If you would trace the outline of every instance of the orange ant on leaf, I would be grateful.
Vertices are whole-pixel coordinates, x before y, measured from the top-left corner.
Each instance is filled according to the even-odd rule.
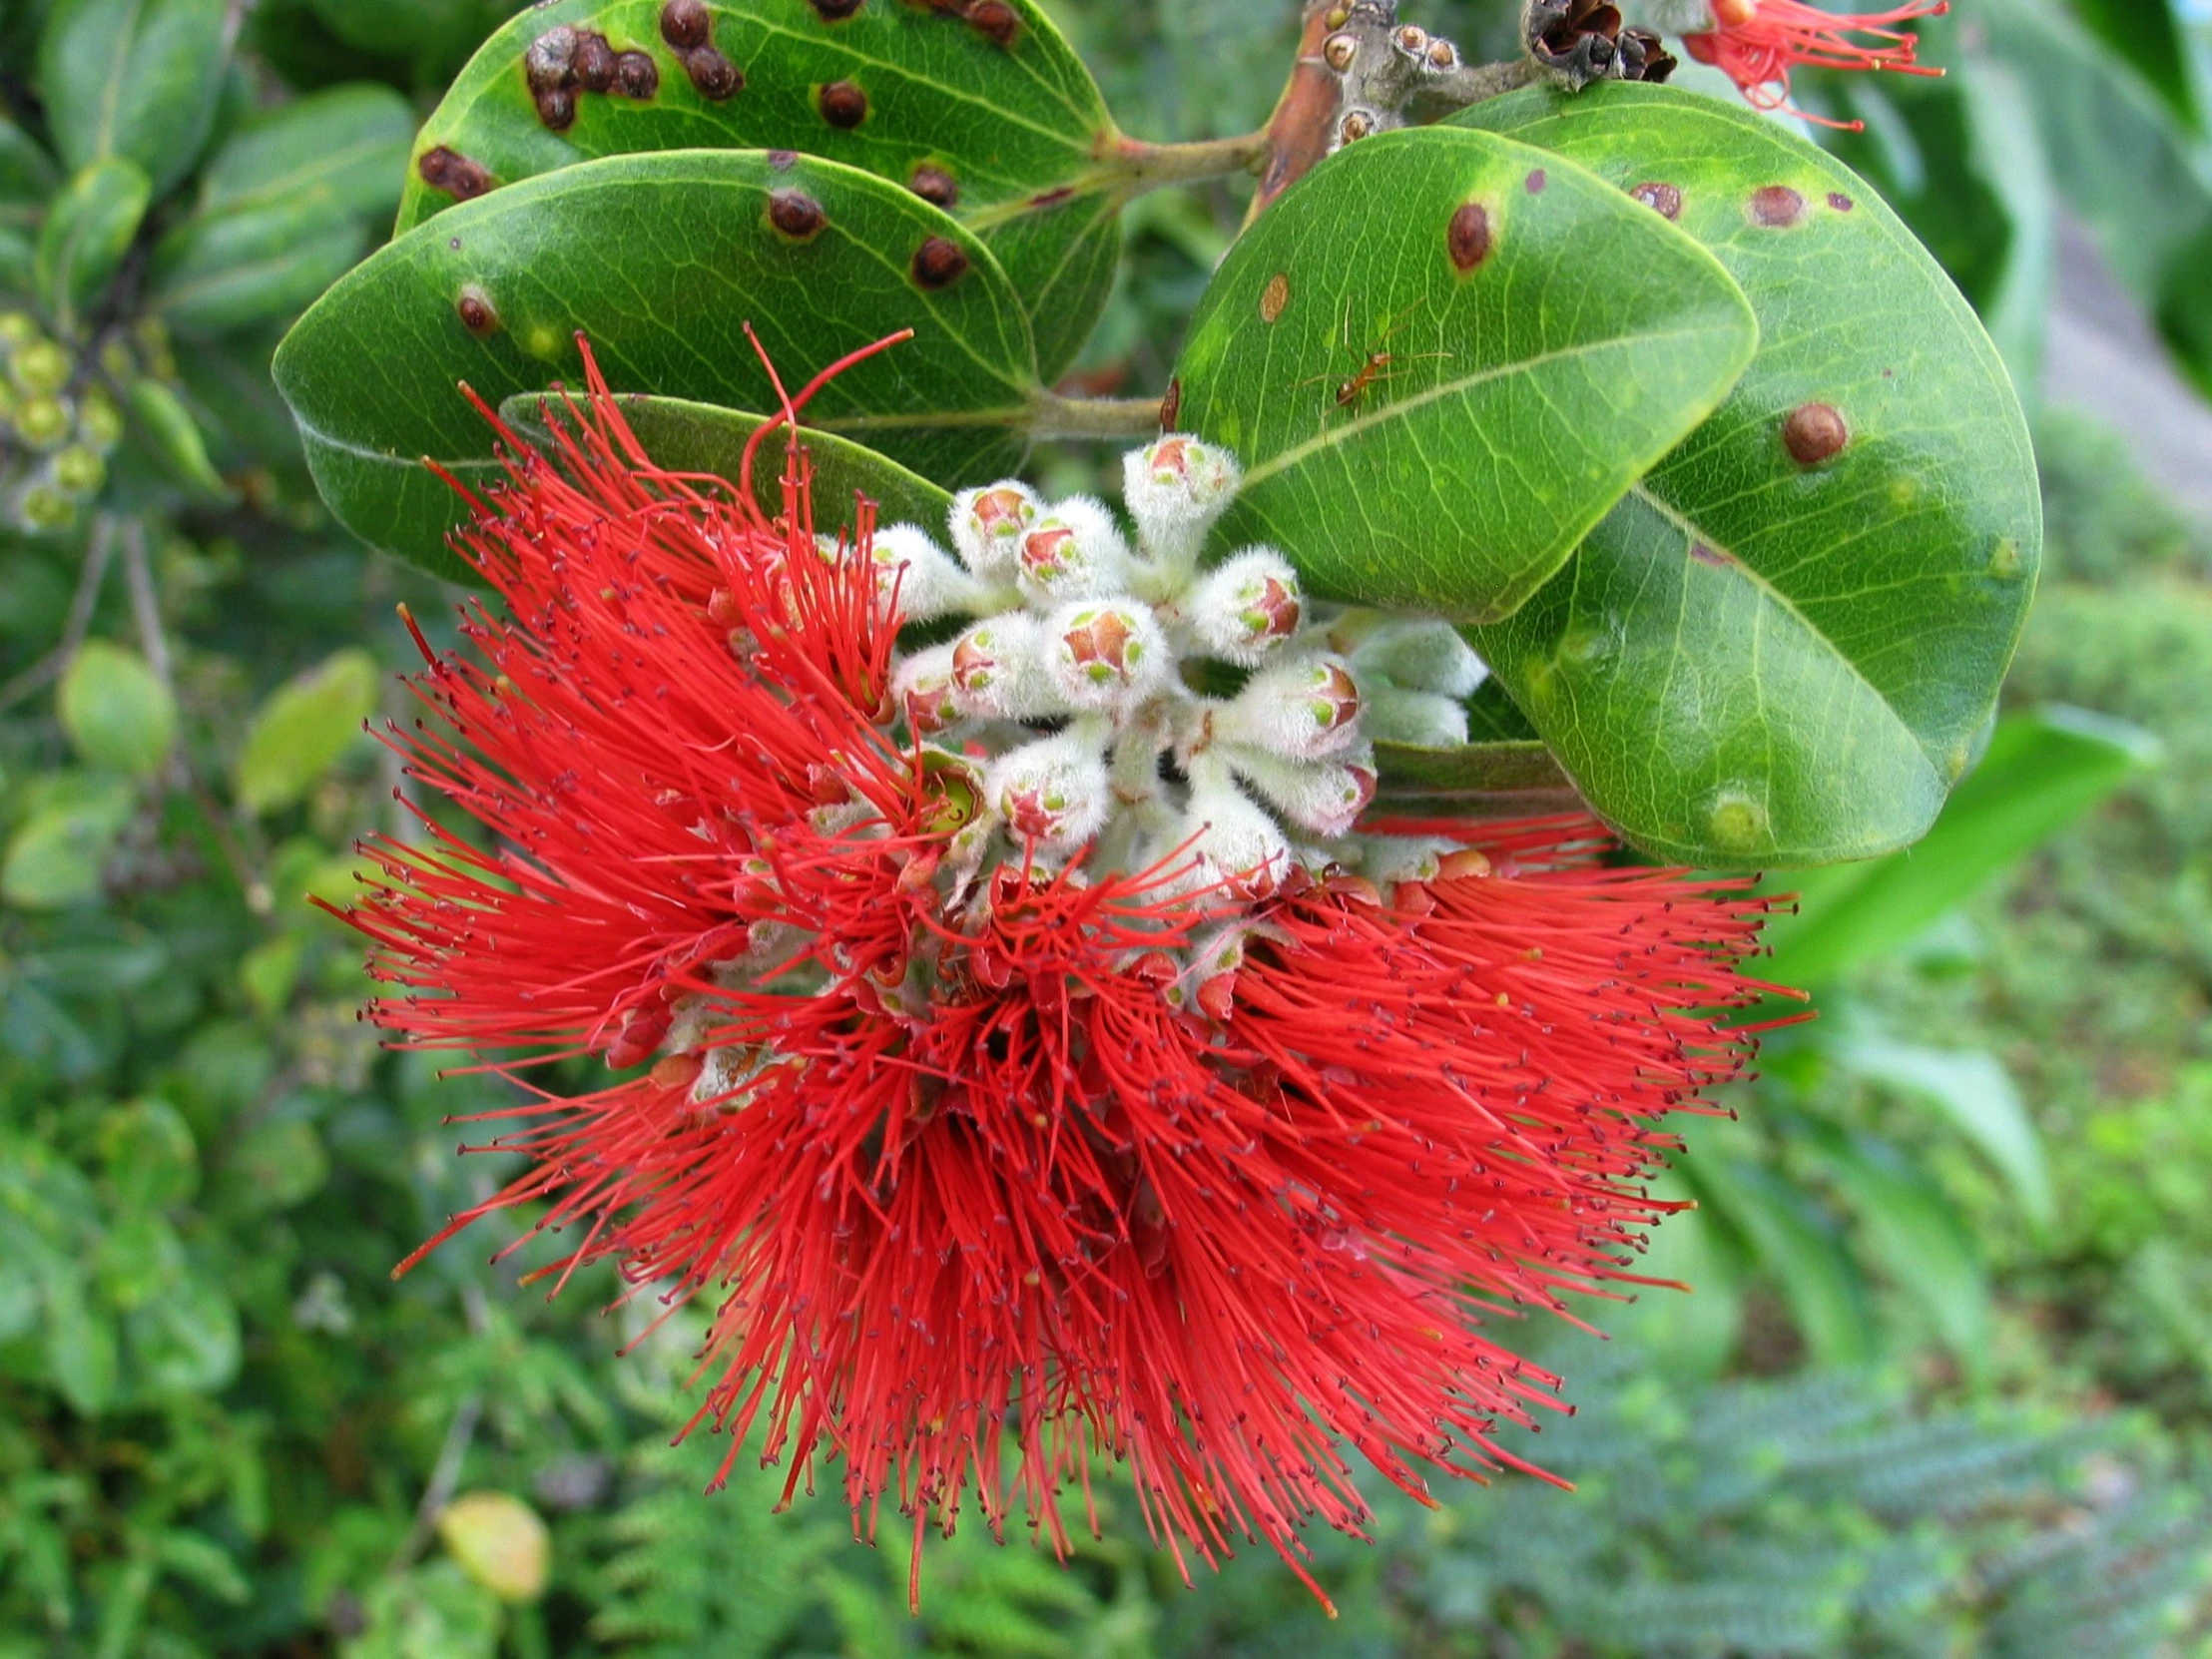
[[[1387,347],[1426,300],[1416,299],[1385,321],[1378,344],[1367,352],[1361,366],[1351,377],[1336,381],[1332,405],[1339,410],[1352,410],[1360,403],[1372,386],[1395,377],[1406,366],[1420,361],[1452,358],[1456,353],[1444,350],[1412,354],[1393,352]],[[1348,351],[1354,349],[1351,324],[1352,296],[1347,293],[1342,332],[1342,347]],[[1326,372],[1298,383],[1300,387],[1335,380],[1334,372]]]

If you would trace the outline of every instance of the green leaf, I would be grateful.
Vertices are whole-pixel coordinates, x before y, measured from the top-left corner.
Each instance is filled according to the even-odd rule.
[[[1023,455],[1018,429],[1039,392],[1026,318],[990,254],[938,211],[901,189],[832,162],[741,152],[705,151],[585,162],[455,209],[382,250],[342,280],[302,318],[276,354],[276,379],[294,411],[317,482],[339,519],[367,540],[446,574],[460,570],[443,541],[462,509],[449,488],[418,462],[428,454],[461,478],[484,484],[496,470],[491,429],[454,389],[463,378],[490,401],[582,377],[575,333],[585,331],[614,387],[742,407],[774,407],[775,395],[743,329],[751,320],[789,383],[798,384],[843,354],[910,325],[918,337],[837,377],[808,409],[809,422],[863,441],[916,470],[954,482],[1002,477]],[[804,197],[825,222],[818,235],[798,242],[771,222],[774,197]],[[934,275],[959,274],[932,287],[915,276],[917,256]]]
[[[2055,1219],[2056,1206],[2043,1144],[2012,1077],[1993,1055],[1979,1052],[1946,1052],[1870,1036],[1853,1036],[1831,1044],[1826,1051],[1835,1063],[1866,1079],[1915,1096],[1937,1107],[1978,1148],[2008,1184],[2037,1233],[2047,1232]]]
[[[333,215],[326,203],[294,200],[256,210],[231,212],[186,221],[165,236],[157,247],[149,283],[148,307],[183,333],[211,335],[298,312],[354,265],[370,240],[362,222]]]
[[[218,1392],[236,1379],[242,1356],[241,1328],[237,1308],[221,1289],[198,1278],[189,1278],[125,1317],[125,1330],[136,1373],[151,1392],[203,1394]]]
[[[1607,84],[1573,100],[1537,90],[1494,101],[1465,115],[1560,151],[1675,215],[1741,281],[1760,317],[1761,349],[1724,408],[1631,492],[1542,593],[1510,621],[1470,637],[1597,810],[1629,839],[1663,857],[1719,867],[1799,865],[1873,856],[1919,839],[1965,769],[2009,661],[2032,593],[2041,545],[2040,499],[2026,428],[2001,361],[1957,290],[1875,193],[1837,162],[1751,111],[1667,89]]]
[[[100,1120],[98,1150],[121,1211],[163,1210],[189,1199],[199,1183],[198,1150],[190,1127],[174,1106],[161,1099],[146,1099],[111,1110]]]
[[[426,182],[422,159],[440,151],[466,158],[502,185],[584,160],[627,153],[706,148],[797,151],[846,164],[906,189],[927,169],[956,186],[955,216],[991,248],[1028,310],[1045,379],[1072,362],[1104,306],[1120,259],[1120,209],[1129,195],[1129,170],[1115,165],[1127,149],[1086,69],[1031,0],[1012,0],[1017,30],[1000,45],[947,8],[878,1],[832,23],[809,0],[760,0],[708,5],[714,48],[744,73],[744,89],[721,101],[704,97],[660,29],[661,0],[559,0],[521,13],[484,45],[422,128],[398,226],[408,231],[453,203],[455,196]],[[574,88],[551,96],[574,101],[574,123],[556,132],[543,117],[524,64],[532,46],[563,29],[600,35],[614,52],[643,52],[654,66],[655,96],[635,98]],[[833,125],[824,114],[824,88],[857,88],[865,116],[854,126]]]
[[[178,714],[175,698],[138,653],[103,640],[91,640],[81,648],[64,677],[59,690],[58,711],[63,726],[79,755],[91,764],[138,777],[151,777],[160,771],[176,742]]]
[[[1973,1242],[1947,1195],[1899,1149],[1870,1135],[1837,1135],[1819,1148],[1821,1165],[1854,1211],[1876,1257],[1899,1288],[1925,1308],[1944,1346],[1972,1365],[1986,1352],[1990,1318],[1989,1288]]]
[[[1430,749],[1392,743],[1377,744],[1378,791],[1375,816],[1406,819],[1527,816],[1574,807],[1578,801],[1572,785],[1544,744],[1525,742],[1483,742],[1452,749]]]
[[[17,830],[0,864],[0,896],[27,909],[56,909],[83,903],[101,896],[103,867],[135,806],[135,791],[119,779],[70,779],[35,810]]]
[[[397,209],[416,123],[408,102],[391,88],[366,84],[331,88],[268,112],[241,129],[215,156],[202,177],[199,211],[202,216],[263,210],[288,203],[318,203],[338,218],[374,218]]]
[[[376,662],[367,652],[355,649],[340,652],[272,694],[255,716],[236,767],[236,791],[241,806],[254,814],[267,814],[297,804],[354,743],[377,706],[380,677]]]
[[[132,383],[127,394],[137,431],[166,471],[177,481],[201,497],[214,501],[227,501],[231,493],[210,458],[205,437],[184,401],[166,382],[145,375]]]
[[[1199,307],[1180,366],[1183,425],[1238,452],[1248,481],[1222,528],[1223,545],[1264,541],[1283,549],[1322,597],[1421,609],[1456,620],[1493,620],[1517,611],[1636,479],[1715,408],[1750,359],[1758,332],[1741,292],[1708,252],[1577,165],[1491,134],[1439,128],[1385,134],[1343,151],[1284,196],[1232,250]]]
[[[1808,1196],[1779,1173],[1745,1160],[1711,1155],[1686,1159],[1678,1173],[1724,1222],[1751,1245],[1762,1267],[1779,1282],[1794,1320],[1815,1362],[1824,1366],[1864,1365],[1875,1353],[1876,1335],[1865,1283],[1833,1222]]]
[[[120,1362],[115,1325],[89,1305],[84,1280],[72,1265],[63,1264],[47,1276],[43,1289],[46,1314],[46,1360],[50,1381],[71,1408],[82,1416],[98,1415],[114,1401],[119,1380]]]
[[[1774,956],[1760,971],[1775,983],[1819,987],[1864,963],[1892,954],[2158,759],[2157,742],[2138,728],[2081,711],[2056,707],[2001,722],[1979,766],[1955,793],[1934,831],[1911,852],[1864,865],[1814,872],[1792,882],[1799,890],[1797,915],[1776,917],[1766,934]]]
[[[913,523],[941,538],[953,503],[949,493],[871,450],[827,433],[808,430],[803,439],[813,467],[812,490],[817,528],[830,535],[852,527],[856,495],[875,503],[878,525]],[[625,418],[656,465],[672,472],[710,474],[736,486],[741,479],[744,447],[768,417],[679,399],[629,394],[617,398]],[[537,392],[512,397],[501,407],[502,418],[536,440],[545,436],[545,409],[550,403],[554,419],[574,422],[562,399]],[[755,496],[762,509],[773,516],[783,511],[782,482],[786,440],[781,434],[765,441],[756,467]]]
[[[2110,50],[2125,60],[2165,102],[2176,119],[2191,129],[2201,128],[2201,119],[2189,71],[2190,49],[2183,22],[2171,0],[2073,0],[2074,15]]]
[[[0,116],[0,227],[27,229],[35,225],[60,182],[59,174],[44,149],[17,124]]]
[[[53,202],[36,246],[34,276],[38,296],[62,334],[75,334],[81,313],[90,307],[117,274],[145,216],[152,194],[146,172],[127,160],[97,162],[79,173]]]
[[[192,171],[214,122],[228,65],[225,0],[59,0],[50,14],[40,43],[39,80],[56,149],[73,171],[113,157],[136,162],[151,179],[158,198]]]

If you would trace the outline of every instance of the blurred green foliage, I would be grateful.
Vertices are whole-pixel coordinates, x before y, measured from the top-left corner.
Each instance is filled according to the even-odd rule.
[[[304,899],[344,900],[363,829],[407,830],[365,719],[406,715],[397,601],[434,620],[448,596],[345,543],[323,518],[266,375],[284,318],[375,240],[414,115],[506,5],[264,0],[220,76],[136,70],[133,140],[68,139],[70,99],[38,43],[55,18],[148,54],[206,24],[194,0],[7,0],[0,15],[0,312],[9,372],[0,548],[0,1659],[316,1655],[385,1659],[797,1655],[2141,1655],[2203,1651],[2212,1301],[2212,536],[2139,481],[2120,438],[2053,410],[2039,422],[2053,563],[1984,783],[1924,861],[1824,877],[1801,926],[1828,929],[1822,1024],[1781,1035],[1737,1122],[1693,1128],[1687,1178],[1709,1203],[1658,1236],[1651,1271],[1701,1286],[1612,1312],[1613,1350],[1562,1339],[1554,1355],[1588,1408],[1519,1447],[1581,1486],[1572,1496],[1525,1479],[1381,1505],[1374,1544],[1315,1539],[1334,1622],[1272,1557],[1247,1555],[1186,1591],[1116,1483],[1101,1482],[1102,1542],[1079,1535],[1069,1571],[970,1522],[928,1553],[921,1618],[905,1611],[906,1536],[859,1547],[833,1490],[772,1516],[790,1473],[738,1458],[726,1493],[702,1496],[726,1448],[708,1435],[677,1444],[697,1328],[591,1282],[550,1306],[483,1260],[509,1238],[488,1228],[395,1286],[392,1263],[499,1177],[445,1121],[497,1104],[486,1085],[383,1052],[359,1022],[358,945]],[[1131,131],[1155,139],[1236,132],[1263,120],[1283,75],[1290,5],[1052,0]],[[1991,309],[2036,286],[2004,264],[2039,247],[2035,203],[1950,113],[1909,111],[1971,78],[1897,95],[1885,181]],[[1113,308],[1080,371],[1094,389],[1158,389],[1195,296],[1243,216],[1239,188],[1145,198]],[[2169,155],[2201,156],[2195,52],[2084,0],[2081,37]],[[1420,20],[1492,50],[1503,8],[1466,1]],[[1906,129],[1954,169],[1899,173]],[[1851,909],[1865,883],[1888,891],[1886,916]]]

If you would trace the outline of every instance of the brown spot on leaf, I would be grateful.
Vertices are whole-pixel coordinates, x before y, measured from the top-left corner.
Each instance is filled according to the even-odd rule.
[[[976,0],[966,11],[966,18],[971,27],[1000,47],[1010,47],[1018,34],[1020,26],[1019,14],[1002,0]]]
[[[773,170],[780,172],[789,172],[795,167],[799,158],[796,152],[785,150],[773,150],[768,153],[768,160]]]
[[[955,281],[969,270],[970,256],[956,243],[946,238],[932,237],[925,241],[917,251],[912,262],[912,274],[917,283],[928,290],[942,288]]]
[[[824,22],[835,22],[850,18],[860,10],[866,0],[813,0],[814,7]]]
[[[830,126],[842,130],[851,130],[862,124],[868,113],[868,100],[863,90],[851,81],[840,81],[825,85],[818,96],[818,107],[823,118]]]
[[[725,101],[743,90],[745,83],[744,73],[728,58],[714,47],[700,47],[685,53],[683,60],[689,78],[702,96],[714,102]]]
[[[1287,273],[1277,273],[1270,279],[1263,290],[1259,304],[1260,314],[1265,322],[1272,324],[1279,320],[1288,305],[1291,295],[1291,285]]]
[[[1164,431],[1175,431],[1180,423],[1183,399],[1183,388],[1179,376],[1170,380],[1161,408],[1161,422]]]
[[[1753,224],[1766,228],[1789,228],[1801,223],[1806,211],[1806,201],[1800,193],[1786,186],[1768,186],[1755,192],[1749,202],[1749,216]]]
[[[535,99],[550,92],[567,88],[574,84],[574,62],[578,41],[577,31],[567,25],[557,25],[531,42],[524,55],[525,80]]]
[[[1494,246],[1494,236],[1488,211],[1481,203],[1466,203],[1456,210],[1449,223],[1447,233],[1447,248],[1452,264],[1461,275],[1471,274],[1487,260]]]
[[[1548,177],[1545,169],[1537,168],[1528,174],[1525,183],[1526,192],[1532,196],[1540,195],[1548,186]]]
[[[660,88],[660,70],[657,61],[647,52],[640,50],[622,52],[617,59],[614,92],[624,98],[648,102],[656,97]]]
[[[1833,192],[1828,195],[1827,200],[1829,207],[1836,212],[1848,214],[1854,211],[1856,204],[1850,196],[1840,192]]]
[[[552,89],[535,95],[535,106],[541,123],[548,129],[555,132],[564,132],[573,126],[577,112],[576,94],[568,89]]]
[[[811,241],[825,229],[828,223],[826,213],[818,201],[801,191],[787,190],[773,193],[770,199],[769,217],[774,228],[785,237],[800,241]]]
[[[951,173],[940,167],[925,164],[916,168],[912,174],[909,187],[914,195],[939,208],[949,211],[957,205],[960,193],[958,183]]]
[[[489,192],[494,187],[491,175],[483,166],[444,146],[439,146],[423,154],[417,164],[418,175],[430,188],[442,191],[461,201],[473,200]]]
[[[1038,194],[1032,198],[1029,205],[1032,210],[1040,211],[1058,207],[1073,199],[1076,193],[1072,186],[1063,186]]]
[[[607,94],[615,85],[618,72],[619,58],[606,36],[595,31],[578,34],[573,62],[577,84],[586,91],[597,94]]]
[[[1681,189],[1670,183],[1651,181],[1632,187],[1628,194],[1635,200],[1656,212],[1671,222],[1679,220],[1683,201]]]
[[[1726,569],[1731,567],[1734,561],[1727,555],[1709,544],[1698,541],[1692,541],[1690,549],[1691,556],[1698,562],[1716,568]]]
[[[1851,439],[1851,431],[1843,415],[1834,407],[1825,403],[1809,402],[1792,411],[1783,424],[1783,440],[1791,455],[1801,466],[1812,467],[1828,462],[1844,451]]]
[[[712,16],[703,0],[667,0],[660,13],[660,28],[664,41],[681,53],[709,45],[712,34]]]
[[[464,327],[473,335],[484,339],[499,330],[500,321],[497,311],[486,292],[477,284],[469,284],[462,289],[456,301],[456,312]]]

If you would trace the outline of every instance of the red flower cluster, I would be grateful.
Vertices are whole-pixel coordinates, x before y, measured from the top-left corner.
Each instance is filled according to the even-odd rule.
[[[1721,68],[1756,108],[1777,109],[1788,104],[1792,69],[1800,65],[1849,70],[1882,70],[1921,75],[1941,75],[1941,70],[1917,64],[1918,37],[1896,25],[1948,11],[1948,0],[1917,0],[1881,12],[1837,15],[1796,0],[1710,0],[1714,28],[1684,36],[1684,44],[1695,60]],[[1873,44],[1853,39],[1871,35]]]
[[[1643,1185],[1673,1143],[1660,1121],[1742,1066],[1749,1040],[1719,1017],[1765,989],[1737,975],[1766,907],[1742,882],[1606,864],[1602,832],[1579,817],[1480,828],[1433,877],[1382,890],[1350,874],[1293,868],[1229,957],[1206,959],[1213,909],[1170,867],[1123,871],[1019,859],[959,878],[945,849],[977,808],[964,771],[902,725],[890,690],[897,621],[880,602],[868,523],[830,556],[815,539],[805,450],[791,447],[782,518],[723,488],[653,468],[594,375],[594,402],[553,463],[515,446],[507,480],[459,541],[502,600],[463,617],[480,662],[433,658],[417,689],[435,719],[398,738],[411,774],[489,830],[488,846],[425,819],[421,843],[373,842],[381,881],[351,919],[375,941],[376,1020],[414,1045],[467,1052],[524,1086],[492,1147],[529,1158],[529,1170],[432,1244],[489,1212],[526,1207],[533,1234],[573,1233],[552,1273],[604,1259],[667,1303],[713,1302],[704,1421],[788,1466],[791,1493],[830,1455],[865,1531],[888,1499],[911,1519],[913,1548],[972,1499],[994,1530],[1018,1514],[1064,1544],[1059,1495],[1100,1457],[1127,1461],[1154,1536],[1209,1561],[1256,1535],[1297,1565],[1303,1521],[1361,1526],[1351,1451],[1417,1496],[1427,1475],[1524,1466],[1492,1433],[1555,1401],[1557,1382],[1490,1338],[1492,1321],[1636,1278],[1643,1232],[1670,1209]],[[589,1053],[651,1070],[579,1099],[554,1098],[526,1083],[532,1063]]]

